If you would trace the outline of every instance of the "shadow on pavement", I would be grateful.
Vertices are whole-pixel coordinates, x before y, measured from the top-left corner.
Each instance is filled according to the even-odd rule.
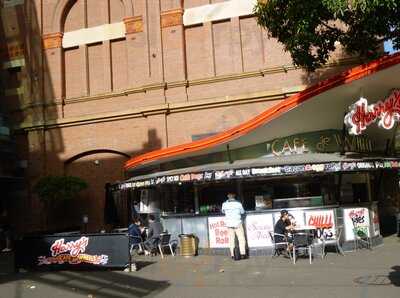
[[[138,260],[137,262],[136,260],[137,270],[141,270],[141,269],[153,264],[157,262],[144,261]]]
[[[400,287],[400,266],[394,266],[390,269],[394,270],[388,274],[390,275],[388,276],[391,282],[394,286]]]
[[[8,295],[9,298],[21,298],[26,296],[22,294],[25,290],[24,281],[28,280],[29,283],[37,287],[44,286],[52,287],[50,289],[60,290],[73,293],[77,295],[91,295],[97,298],[103,297],[111,298],[142,297],[159,293],[171,285],[166,281],[159,281],[147,279],[121,272],[107,271],[59,271],[57,272],[30,272],[22,274],[16,274],[0,277],[0,284],[11,283],[15,284],[14,295]]]

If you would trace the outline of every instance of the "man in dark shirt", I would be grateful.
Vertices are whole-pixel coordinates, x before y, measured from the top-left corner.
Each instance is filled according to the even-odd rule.
[[[134,218],[132,222],[129,226],[128,229],[128,233],[130,237],[129,239],[131,245],[136,245],[142,242],[142,240],[140,228],[140,221],[138,218]]]
[[[148,237],[144,244],[145,246],[146,251],[148,251],[148,253],[153,253],[157,248],[160,238],[160,233],[161,235],[163,231],[163,227],[162,225],[158,220],[157,222],[154,215],[150,215],[149,218],[149,223],[147,237]]]
[[[274,229],[274,234],[275,232],[274,239],[276,243],[279,243],[285,242],[287,241],[284,235],[287,235],[287,232],[293,228],[289,220],[289,214],[287,210],[283,210],[282,209],[280,218],[276,223]]]

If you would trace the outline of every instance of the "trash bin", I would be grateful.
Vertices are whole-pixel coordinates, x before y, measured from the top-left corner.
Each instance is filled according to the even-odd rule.
[[[183,256],[188,257],[197,255],[196,254],[196,236],[192,234],[181,234],[179,235],[180,241],[180,255]]]

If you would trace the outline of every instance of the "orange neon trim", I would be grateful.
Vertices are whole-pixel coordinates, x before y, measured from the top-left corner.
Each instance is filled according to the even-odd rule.
[[[389,67],[400,63],[400,52],[398,53],[382,57],[367,64],[361,65],[353,68],[333,77],[320,82],[292,96],[278,104],[266,110],[257,116],[237,126],[226,131],[204,139],[184,144],[157,150],[146,153],[130,159],[124,164],[124,169],[127,170],[135,167],[158,159],[165,158],[182,154],[201,150],[224,143],[243,135],[270,121],[311,98],[337,86],[349,83],[367,76]]]

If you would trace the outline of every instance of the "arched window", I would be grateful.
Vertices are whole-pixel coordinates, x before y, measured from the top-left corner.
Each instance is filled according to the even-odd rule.
[[[65,16],[63,44],[64,52],[64,82],[65,98],[71,98],[106,93],[116,90],[126,89],[128,87],[127,74],[127,52],[123,19],[125,15],[125,8],[122,0],[77,0],[71,7]]]

